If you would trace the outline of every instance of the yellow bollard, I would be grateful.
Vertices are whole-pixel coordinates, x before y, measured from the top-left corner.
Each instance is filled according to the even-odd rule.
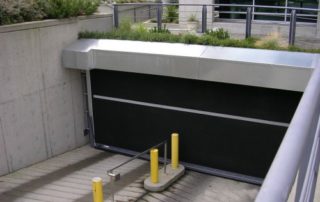
[[[179,166],[179,134],[177,133],[173,133],[171,137],[171,162],[172,160],[171,165],[172,169],[177,169]]]
[[[150,163],[151,173],[150,171],[151,178],[151,182],[155,184],[159,182],[158,160],[158,149],[152,149],[150,152]]]
[[[102,179],[100,177],[96,177],[92,179],[92,183],[93,197],[93,202],[101,202],[105,201],[103,199],[103,192]]]

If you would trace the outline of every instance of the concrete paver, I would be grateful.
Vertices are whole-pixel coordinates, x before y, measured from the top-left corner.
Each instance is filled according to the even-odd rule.
[[[111,201],[112,197],[111,192],[115,193],[114,195],[115,201],[121,202],[142,201],[172,202],[183,201],[199,201],[203,202],[220,201],[253,201],[259,189],[258,186],[226,179],[190,171],[186,171],[186,174],[165,191],[158,193],[147,192],[143,187],[143,182],[149,175],[149,165],[147,161],[141,160],[136,160],[116,170],[121,173],[121,180],[112,185],[106,175],[106,171],[116,165],[128,159],[129,157],[122,155],[105,152],[94,149],[89,146],[85,146],[74,150],[4,176],[0,177],[0,201],[13,202],[19,201],[20,202],[46,201],[53,202],[85,202],[92,201],[91,180],[94,177],[103,177],[105,201]]]

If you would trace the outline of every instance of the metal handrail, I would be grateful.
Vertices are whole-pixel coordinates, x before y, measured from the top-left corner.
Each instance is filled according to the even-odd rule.
[[[241,4],[193,4],[165,3],[120,3],[116,3],[112,5],[123,6],[197,6],[204,6],[223,7],[241,7],[246,8],[250,7],[255,8],[261,8],[280,9],[296,10],[307,11],[311,11],[320,12],[320,9],[312,8],[290,7],[292,6],[273,6],[261,5]]]
[[[116,201],[114,200],[115,198],[113,190],[113,185],[116,181],[120,180],[120,173],[114,173],[113,171],[127,164],[136,159],[141,157],[151,151],[152,149],[157,148],[158,148],[163,145],[164,147],[164,162],[163,160],[164,166],[164,173],[166,173],[167,161],[167,146],[168,140],[165,140],[156,145],[153,146],[142,152],[135,155],[129,159],[115,166],[108,170],[107,169],[107,174],[110,178],[111,186],[110,185],[111,196],[112,202]]]
[[[289,6],[272,6],[261,5],[237,4],[190,4],[168,3],[127,3],[117,4],[117,3],[113,5],[114,10],[113,14],[114,20],[113,18],[114,26],[117,28],[119,25],[119,13],[118,6],[149,6],[150,9],[153,5],[156,9],[157,23],[157,27],[159,30],[162,29],[162,17],[163,7],[168,6],[193,6],[202,7],[201,16],[202,14],[201,21],[201,32],[204,33],[207,31],[207,13],[208,15],[207,7],[210,6],[215,8],[222,7],[234,7],[245,8],[248,10],[245,12],[240,12],[241,13],[246,14],[246,25],[245,34],[246,38],[251,37],[251,25],[253,20],[255,16],[261,15],[266,16],[273,16],[284,17],[284,22],[287,22],[287,18],[290,17],[289,37],[289,45],[294,45],[295,40],[295,36],[296,24],[297,18],[302,20],[301,16],[317,18],[317,15],[303,14],[297,13],[297,11],[305,11],[320,12],[320,9],[312,8],[289,7]],[[285,11],[283,13],[261,12],[257,12],[255,9],[257,8],[282,9]],[[221,13],[239,13],[240,11],[229,12],[221,11]],[[136,12],[134,9],[134,21],[136,21]],[[149,12],[149,18],[151,18],[150,10]],[[303,18],[310,20],[314,19]],[[287,12],[290,11],[290,14]]]
[[[167,144],[168,140],[166,140],[158,144],[153,146],[142,152],[137,154],[126,161],[119,164],[115,166],[107,171],[107,174],[112,173],[113,173],[114,170],[136,159],[141,157],[146,154],[151,150],[155,148],[159,148],[160,146],[164,145],[164,165],[166,168],[167,160]]]
[[[310,187],[307,179],[316,177],[317,168],[319,164],[319,153],[313,153],[318,151],[319,148],[314,148],[313,145],[320,146],[314,141],[319,141],[319,132],[318,128],[320,111],[320,66],[317,64],[309,82],[292,120],[278,151],[261,188],[256,199],[256,202],[282,202],[287,201],[289,195],[292,190],[292,186],[297,178],[297,188],[295,196],[296,200],[294,201],[305,201],[300,197],[313,196],[315,188],[315,183]],[[316,161],[316,164],[309,163]],[[309,173],[311,169],[313,173]],[[315,167],[309,167],[313,165]],[[307,185],[308,191],[306,188]]]
[[[273,13],[263,12],[259,12],[255,11],[254,14],[255,15],[273,16],[282,16],[280,17],[288,16],[289,18],[290,14],[286,13],[288,14],[282,13]],[[246,11],[219,11],[219,13],[228,14],[246,14]],[[313,17],[317,17],[317,15],[309,14],[301,14],[297,13],[297,16]]]

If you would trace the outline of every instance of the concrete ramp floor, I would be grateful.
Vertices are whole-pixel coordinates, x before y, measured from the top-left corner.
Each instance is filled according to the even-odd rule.
[[[140,160],[136,160],[117,170],[121,173],[121,180],[112,187],[106,175],[106,170],[128,159],[130,157],[99,151],[94,149],[89,146],[85,146],[80,148],[26,168],[5,176],[0,177],[0,201],[11,202],[15,201],[24,202],[37,202],[41,201],[58,202],[68,202],[72,201],[83,202],[87,202],[92,201],[91,184],[91,179],[98,176],[103,178],[105,201],[111,201],[111,188],[115,193],[115,201],[121,202],[132,201],[161,201],[165,202],[190,201],[212,202],[217,201],[242,201],[244,202],[253,201],[256,195],[259,190],[258,186],[189,171],[178,181],[166,190],[160,193],[153,193],[146,191],[143,187],[143,180],[148,176],[149,170],[149,165],[147,161]]]

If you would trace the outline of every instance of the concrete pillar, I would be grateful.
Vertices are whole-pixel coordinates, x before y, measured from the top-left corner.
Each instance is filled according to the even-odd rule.
[[[202,4],[213,4],[214,2],[214,0],[180,0],[179,3],[182,4],[199,4],[199,6],[179,6],[179,23],[183,25],[188,23],[188,21],[193,14],[199,22],[201,25],[202,17]],[[210,29],[212,28],[213,16],[213,7],[209,6],[207,8],[207,28]]]

